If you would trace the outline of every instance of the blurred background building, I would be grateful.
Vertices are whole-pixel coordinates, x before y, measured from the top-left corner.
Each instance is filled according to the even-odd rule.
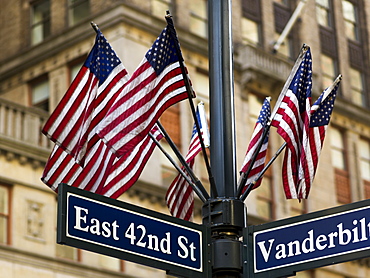
[[[40,181],[43,168],[53,145],[40,133],[43,124],[65,92],[94,43],[95,33],[90,26],[90,20],[96,22],[130,73],[134,71],[146,52],[165,25],[164,12],[169,9],[174,18],[185,60],[199,101],[203,101],[208,111],[208,84],[207,1],[196,0],[0,0],[0,276],[9,278],[92,277],[167,277],[164,272],[124,261],[56,244],[56,194]],[[301,202],[285,199],[281,179],[282,158],[278,159],[265,175],[262,185],[246,199],[249,225],[272,221],[370,198],[370,93],[369,40],[370,2],[365,0],[308,0],[296,23],[277,53],[272,53],[272,48],[298,4],[299,0],[233,0],[233,24],[237,161],[240,168],[263,99],[270,95],[274,104],[303,43],[310,45],[313,57],[313,100],[341,73],[343,77],[333,116],[309,199]],[[139,181],[119,199],[168,214],[164,199],[165,191],[177,173],[161,153],[156,149]],[[186,154],[193,124],[188,103],[184,101],[170,108],[160,119],[179,148]],[[297,277],[318,278],[370,277],[370,259],[364,259],[298,273]],[[270,135],[269,156],[273,155],[283,142],[273,130]],[[209,184],[205,169],[200,160],[196,164],[196,173],[204,184]],[[201,223],[201,202],[197,199],[194,221]]]

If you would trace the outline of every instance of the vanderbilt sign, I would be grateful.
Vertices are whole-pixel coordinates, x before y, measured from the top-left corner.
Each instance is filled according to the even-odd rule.
[[[370,200],[364,201],[301,216],[257,226],[253,226],[249,227],[249,232],[250,242],[253,245],[252,252],[249,256],[249,262],[253,264],[253,273],[258,276],[258,274],[265,275],[269,272],[274,273],[274,277],[288,275],[298,271],[370,256]]]

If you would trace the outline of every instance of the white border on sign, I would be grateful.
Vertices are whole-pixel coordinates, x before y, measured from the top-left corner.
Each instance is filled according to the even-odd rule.
[[[175,223],[172,223],[165,220],[161,220],[144,214],[122,208],[109,204],[104,203],[100,201],[95,200],[69,192],[67,192],[67,208],[69,207],[69,196],[73,196],[106,206],[114,208],[123,211],[141,216],[150,219],[165,223],[174,226],[194,232],[199,234],[200,238],[200,267],[198,268],[187,266],[154,257],[142,254],[121,248],[119,248],[108,245],[77,237],[69,234],[68,231],[68,221],[66,221],[66,236],[72,238],[80,240],[98,245],[122,251],[143,257],[147,258],[152,259],[166,263],[193,270],[201,272],[203,271],[203,264],[202,266],[203,261],[202,257],[203,257],[202,243],[203,241],[202,232],[191,228],[182,226]],[[68,220],[68,215],[69,211],[67,209],[66,217]]]
[[[365,206],[367,207],[363,207],[355,209],[342,212],[329,215],[302,221],[297,223],[288,224],[283,226],[277,227],[272,228],[257,232],[253,234],[253,248],[254,248],[253,252],[254,258],[253,257],[254,263],[254,273],[258,273],[266,271],[294,265],[302,263],[310,262],[322,259],[348,254],[355,252],[363,251],[369,249],[370,249],[370,246],[358,249],[343,252],[330,255],[323,256],[310,259],[296,262],[277,266],[268,268],[261,270],[257,270],[256,267],[256,236],[259,234],[265,233],[276,230],[281,229],[288,227],[300,225],[311,222],[316,221],[323,219],[330,218],[337,216],[354,212],[370,208],[370,206]]]

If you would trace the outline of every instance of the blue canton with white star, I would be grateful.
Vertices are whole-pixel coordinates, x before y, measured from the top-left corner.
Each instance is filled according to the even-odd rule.
[[[196,115],[199,126],[201,131],[202,131],[203,127],[202,128],[202,123],[200,117],[199,111],[197,108],[196,113]],[[193,138],[198,135],[197,128],[196,129],[196,124],[194,123],[193,127],[192,134],[191,138]]]
[[[271,113],[270,103],[268,99],[265,99],[260,112],[259,116],[257,120],[257,123],[259,123],[264,127],[266,126]],[[269,135],[269,133],[268,133],[264,140],[264,143],[267,143]]]
[[[308,49],[303,60],[302,61],[289,87],[296,96],[299,102],[299,110],[301,114],[307,108],[305,103],[307,98],[311,97],[312,83],[312,59],[310,49]]]
[[[102,33],[99,31],[96,37],[95,44],[87,59],[84,64],[84,66],[88,67],[91,72],[97,77],[99,81],[99,85],[103,84],[106,79],[112,71],[117,65],[121,63],[120,59],[116,55],[116,54]]]
[[[322,94],[314,104],[315,105],[319,105],[318,109],[311,115],[310,122],[310,127],[315,127],[324,126],[329,124],[330,119],[334,105],[335,99],[337,94],[337,90],[339,86],[337,85],[333,90],[326,98],[322,103],[322,99],[323,95]]]
[[[168,65],[169,65],[175,62],[179,61],[176,52],[176,42],[171,36],[169,28],[167,26],[156,40],[145,56],[148,61],[158,76]]]
[[[269,99],[265,99],[257,121],[259,123],[263,126],[266,126],[268,119],[269,118],[271,113],[270,104],[268,100]]]

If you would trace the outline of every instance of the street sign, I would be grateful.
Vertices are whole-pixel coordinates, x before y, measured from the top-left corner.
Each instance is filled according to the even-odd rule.
[[[248,237],[247,247],[248,251],[245,252],[245,258],[246,264],[244,269],[245,277],[279,277],[293,275],[295,272],[362,258],[370,256],[370,200],[367,200],[320,211],[256,226],[251,226],[245,229],[245,241]]]
[[[71,246],[161,269],[166,270],[169,274],[190,277],[209,277],[208,248],[207,243],[209,234],[205,226],[196,224],[142,208],[76,188],[62,183],[59,187],[58,212],[58,229],[57,242]]]

